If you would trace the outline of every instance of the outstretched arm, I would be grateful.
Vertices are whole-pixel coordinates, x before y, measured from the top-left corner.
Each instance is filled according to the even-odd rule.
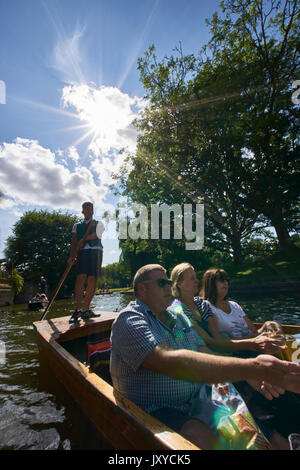
[[[233,340],[234,339],[226,339],[221,336],[218,329],[216,316],[212,315],[208,321],[210,330],[215,332],[215,335],[211,336],[204,331],[197,323],[193,322],[193,326],[206,343],[208,347],[218,352],[235,352],[245,350],[249,350],[261,353],[274,354],[286,348],[286,346],[281,345],[281,341],[269,337],[263,334],[261,335],[249,338]]]
[[[292,363],[280,360],[275,357],[267,355],[261,355],[256,358],[244,359],[220,356],[183,349],[177,350],[173,350],[164,344],[160,344],[153,349],[143,361],[142,366],[176,379],[195,382],[208,383],[225,382],[227,381],[234,382],[251,379],[267,382],[284,390],[288,390],[296,393],[300,393],[300,364]]]

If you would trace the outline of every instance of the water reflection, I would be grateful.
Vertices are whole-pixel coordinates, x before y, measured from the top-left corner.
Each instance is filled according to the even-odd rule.
[[[5,363],[0,368],[0,449],[109,449],[108,445],[100,436],[66,391],[55,378],[38,353],[32,323],[40,319],[42,312],[28,310],[26,304],[0,308],[0,341],[4,341],[6,349]],[[234,300],[239,302],[245,311],[253,321],[262,321],[271,319],[290,324],[300,324],[300,299],[293,297],[267,297],[251,298],[244,296],[235,296]],[[134,296],[126,294],[115,293],[111,295],[95,296],[93,304],[97,310],[110,311],[120,311]],[[70,300],[55,301],[48,314],[48,318],[71,315],[74,308],[74,302]]]
[[[0,366],[0,449],[4,450],[23,449],[105,449],[109,448],[85,416],[53,375],[51,371],[39,355],[35,339],[32,323],[40,319],[42,312],[29,310],[25,304],[0,308],[0,341],[5,342],[5,363]],[[128,295],[113,294],[109,296],[95,296],[94,303],[97,309],[110,311],[119,310],[128,303]],[[73,300],[55,301],[48,315],[49,318],[71,315],[74,308]]]

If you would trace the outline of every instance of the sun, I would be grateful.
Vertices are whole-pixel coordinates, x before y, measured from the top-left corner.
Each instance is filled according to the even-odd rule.
[[[89,127],[93,133],[95,138],[98,137],[105,136],[110,133],[110,131],[116,127],[118,119],[117,112],[111,104],[107,100],[100,96],[96,96],[89,104],[88,102],[85,110],[86,120]]]
[[[85,122],[84,126],[87,130],[74,145],[76,145],[88,137],[91,137],[89,148],[97,142],[101,148],[107,150],[114,147],[124,140],[125,130],[129,128],[134,116],[131,108],[133,101],[130,97],[114,87],[101,86],[96,88],[84,84],[79,86],[69,86],[63,89],[63,101],[68,107],[71,106],[77,111],[80,121]]]

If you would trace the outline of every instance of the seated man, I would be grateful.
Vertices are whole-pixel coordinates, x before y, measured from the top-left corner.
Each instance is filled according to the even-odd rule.
[[[206,346],[194,329],[185,324],[183,316],[175,316],[166,311],[171,301],[171,283],[167,278],[165,269],[159,265],[146,265],[138,270],[134,278],[133,285],[137,299],[120,312],[112,327],[111,341],[112,346],[110,370],[114,388],[170,427],[203,449],[211,449],[215,447],[217,439],[213,431],[204,423],[189,414],[193,400],[199,393],[201,385],[228,381],[233,382],[250,379],[262,382],[271,392],[274,385],[300,394],[300,364],[289,363],[268,355],[261,355],[255,358],[246,359],[218,356],[197,350]]]

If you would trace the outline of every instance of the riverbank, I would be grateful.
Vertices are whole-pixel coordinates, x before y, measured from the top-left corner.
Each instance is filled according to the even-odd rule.
[[[255,294],[259,295],[264,294],[269,294],[278,293],[296,295],[300,296],[300,279],[290,279],[292,280],[272,281],[248,282],[242,282],[230,283],[230,294]]]
[[[265,294],[282,293],[294,295],[300,295],[300,279],[291,279],[289,280],[270,281],[250,282],[230,282],[230,293],[235,294]],[[129,288],[112,289],[112,291],[123,293],[133,294],[135,292]]]
[[[15,293],[15,292],[11,285],[2,283],[1,285],[0,283],[0,307],[3,306],[5,306],[13,304]]]

